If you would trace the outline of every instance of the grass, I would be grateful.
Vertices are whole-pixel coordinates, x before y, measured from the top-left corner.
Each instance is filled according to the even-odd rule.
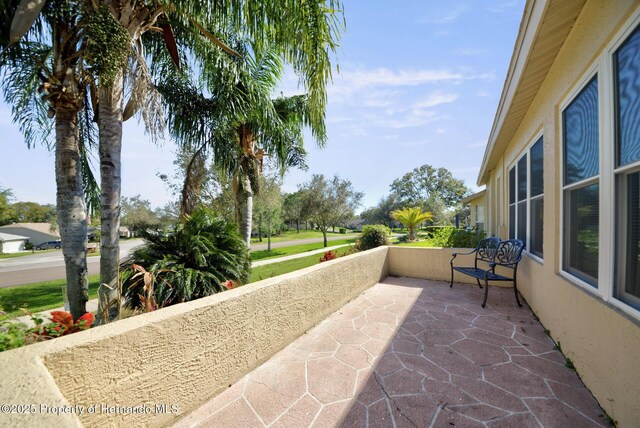
[[[274,242],[290,241],[293,240],[315,238],[322,238],[323,236],[321,232],[316,230],[302,230],[298,234],[295,229],[284,232],[280,235],[271,237],[272,244]],[[331,230],[327,232],[327,237],[345,235],[339,233],[337,228],[335,233],[331,232]],[[251,238],[251,243],[258,243],[259,241],[257,237],[253,237],[255,238]],[[262,243],[266,243],[266,236],[263,236],[263,240]],[[347,234],[355,232],[347,230]]]
[[[396,243],[395,245],[401,246],[414,247],[433,247],[431,240],[422,240],[420,241],[412,242]]]
[[[310,256],[266,265],[257,267],[252,269],[250,278],[250,282],[254,282],[280,275],[311,266],[320,263],[319,261],[322,256],[321,254],[316,254]],[[335,250],[337,255],[341,256],[348,252],[353,247],[349,246],[350,247],[343,247]]]
[[[268,252],[264,250],[255,251],[251,252],[251,257],[253,261],[273,258],[306,252],[323,248],[323,242],[307,244],[275,248]],[[347,239],[331,241],[328,242],[328,246],[332,246],[355,243],[355,237],[350,239]]]
[[[33,313],[63,306],[62,288],[66,283],[66,279],[61,279],[31,284],[5,288],[0,288],[0,306],[3,307],[9,316],[19,316],[24,314],[20,310],[21,307],[26,307]],[[93,275],[88,277],[89,283],[89,299],[97,298],[97,292],[99,284],[99,275]]]
[[[0,254],[0,259],[4,259],[20,257],[27,256],[34,254],[32,251],[26,251],[17,253]],[[34,253],[36,254],[47,253],[51,252],[60,251],[58,250],[53,249],[49,250],[39,250]]]

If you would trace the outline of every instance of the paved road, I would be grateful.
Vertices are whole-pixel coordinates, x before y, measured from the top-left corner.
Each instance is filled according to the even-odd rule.
[[[64,278],[66,276],[62,250],[52,252],[36,253],[32,255],[0,260],[0,289],[16,285],[21,285]],[[142,243],[142,239],[133,239],[120,241],[120,249],[121,259],[127,257],[133,249]],[[305,239],[277,242],[272,243],[272,248],[279,248],[288,246],[322,242],[323,238],[309,238]],[[87,257],[88,275],[99,274],[100,257]],[[334,235],[328,238],[328,241],[332,241],[356,237],[358,235]],[[252,245],[252,251],[267,249],[267,242]]]
[[[42,253],[37,252],[32,255],[0,260],[0,288],[58,279],[65,278],[66,275],[62,250]],[[143,242],[140,238],[120,241],[120,250],[121,258],[127,257],[132,251],[132,250]],[[100,256],[92,256],[87,258],[88,271],[89,275],[99,274]]]

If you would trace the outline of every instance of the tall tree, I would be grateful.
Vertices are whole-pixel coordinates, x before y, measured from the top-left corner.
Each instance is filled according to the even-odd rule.
[[[260,178],[260,191],[255,200],[254,218],[258,219],[257,224],[258,235],[261,236],[263,222],[266,222],[266,232],[268,244],[267,251],[270,252],[271,248],[271,239],[272,231],[274,226],[279,226],[281,222],[280,217],[283,201],[282,195],[280,187],[281,183],[280,177],[276,175],[266,176]]]
[[[21,222],[50,223],[56,221],[56,207],[50,204],[42,205],[35,202],[17,202],[11,205],[14,212],[13,222]]]
[[[302,186],[306,191],[306,201],[310,214],[310,218],[317,226],[323,234],[324,247],[327,247],[327,232],[330,227],[342,225],[354,216],[354,211],[360,204],[364,194],[354,190],[350,181],[346,180],[341,180],[337,175],[330,181],[322,175],[313,175],[311,181]]]
[[[8,224],[14,221],[15,216],[15,212],[11,203],[10,203],[14,196],[12,190],[8,188],[4,188],[0,187],[0,226]]]
[[[462,180],[455,178],[447,168],[435,168],[430,165],[425,164],[407,173],[402,177],[394,180],[390,187],[391,194],[396,197],[401,206],[418,206],[434,214],[436,221],[442,219],[446,210],[455,207],[463,197],[470,193]]]
[[[66,267],[67,289],[71,313],[75,319],[84,314],[88,293],[86,254],[87,234],[87,208],[83,186],[94,185],[86,155],[93,139],[89,102],[90,81],[83,57],[87,41],[87,33],[83,30],[84,2],[71,0],[60,2],[47,2],[43,0],[4,1],[0,20],[0,39],[9,42],[0,54],[0,71],[5,100],[13,106],[13,120],[18,123],[28,145],[47,140],[51,129],[55,131],[55,165],[57,192],[56,203],[59,230],[63,243],[63,253]]]
[[[122,224],[126,225],[130,230],[137,234],[148,229],[157,229],[160,225],[160,221],[155,212],[151,209],[151,205],[149,201],[141,197],[141,195],[137,195],[129,198],[123,197],[121,202],[122,210]]]
[[[136,51],[138,69],[144,70],[142,52],[138,49],[142,35],[151,29],[160,27],[169,51],[177,66],[181,62],[173,26],[188,29],[183,34],[194,36],[183,39],[199,64],[206,81],[217,74],[217,65],[211,55],[211,42],[229,52],[234,53],[214,36],[218,29],[224,27],[232,34],[251,39],[251,50],[261,55],[267,47],[275,49],[294,69],[304,87],[308,89],[310,101],[310,118],[312,123],[323,124],[326,102],[326,84],[331,74],[330,52],[335,51],[340,29],[339,17],[341,5],[338,0],[303,2],[297,0],[231,1],[213,1],[195,2],[188,0],[142,2],[131,0],[102,0],[99,4],[106,6],[114,19],[125,29],[131,38],[130,47]],[[100,145],[102,180],[102,208],[103,234],[101,264],[101,282],[107,284],[110,291],[101,299],[110,302],[117,298],[118,227],[120,190],[120,155],[122,135],[122,121],[126,118],[127,108],[123,106],[124,92],[123,75],[121,69],[112,80],[101,86],[99,119],[101,132]],[[130,103],[132,111],[143,103],[140,92],[134,89]],[[117,307],[109,311],[109,318],[117,317]],[[250,136],[242,135],[247,142]]]
[[[306,220],[308,216],[308,207],[305,203],[305,191],[301,189],[293,193],[285,194],[283,202],[283,214],[286,221],[295,222],[297,234],[300,230],[300,222]]]
[[[283,73],[283,65],[275,51],[271,51],[254,59],[247,53],[243,61],[220,73],[219,78],[211,87],[213,97],[207,98],[189,85],[174,81],[159,87],[169,106],[170,132],[181,144],[189,144],[194,141],[200,142],[185,174],[185,183],[182,194],[183,207],[197,189],[192,183],[198,183],[197,175],[208,154],[212,153],[214,164],[218,173],[231,180],[236,203],[236,220],[245,242],[250,245],[254,194],[259,191],[259,181],[264,157],[269,156],[274,160],[282,173],[288,168],[305,166],[306,153],[303,144],[303,128],[308,125],[319,144],[325,141],[324,123],[311,123],[311,112],[310,97],[302,95],[272,99],[271,94]],[[230,79],[225,73],[232,73],[236,79]],[[190,213],[183,208],[185,214]]]

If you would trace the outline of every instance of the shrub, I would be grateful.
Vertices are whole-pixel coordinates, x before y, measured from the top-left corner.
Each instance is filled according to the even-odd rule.
[[[453,226],[449,226],[447,227],[440,227],[432,232],[433,236],[430,241],[434,247],[444,247],[467,248],[475,248],[479,241],[485,237],[484,231],[473,230],[469,231],[464,229],[457,229]]]
[[[70,313],[62,311],[55,311],[51,312],[51,318],[50,322],[45,324],[43,319],[36,315],[31,314],[25,309],[22,310],[30,316],[36,327],[30,327],[25,324],[9,318],[5,313],[0,310],[0,352],[20,347],[39,341],[46,340],[84,330],[89,329],[95,317],[90,313],[86,313],[74,321]]]
[[[385,245],[389,245],[389,237],[391,233],[390,229],[386,226],[382,225],[367,225],[362,228],[362,233],[356,244],[358,250],[363,251]]]
[[[346,234],[347,230],[346,228],[342,227],[339,228],[339,233],[342,234]]]
[[[337,255],[335,251],[328,251],[323,254],[323,256],[318,260],[321,262],[323,262],[333,260],[337,258]]]
[[[34,246],[31,242],[27,241],[25,243],[25,250],[32,250]]]
[[[0,310],[0,352],[20,347],[26,345],[29,332],[29,327],[25,324],[11,320],[5,313]]]
[[[121,275],[125,305],[132,309],[143,309],[150,304],[154,307],[163,307],[208,296],[229,289],[226,285],[230,279],[235,285],[248,282],[251,262],[248,249],[237,231],[236,225],[216,217],[213,212],[205,208],[200,208],[182,224],[178,225],[173,232],[142,233],[146,243],[134,251],[130,258],[121,265]],[[149,294],[150,284],[145,287],[144,272],[153,275],[153,300]]]

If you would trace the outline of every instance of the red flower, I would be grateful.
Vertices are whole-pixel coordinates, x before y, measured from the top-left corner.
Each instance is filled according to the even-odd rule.
[[[230,289],[234,288],[235,286],[233,281],[231,280],[229,280],[222,283],[222,284],[225,288]]]
[[[76,320],[76,324],[79,325],[80,322],[83,321],[85,322],[85,327],[87,328],[91,327],[92,324],[94,320],[94,315],[91,313],[87,312]]]
[[[51,314],[51,318],[52,322],[67,326],[73,325],[73,318],[71,314],[67,312],[63,311],[52,311]]]

